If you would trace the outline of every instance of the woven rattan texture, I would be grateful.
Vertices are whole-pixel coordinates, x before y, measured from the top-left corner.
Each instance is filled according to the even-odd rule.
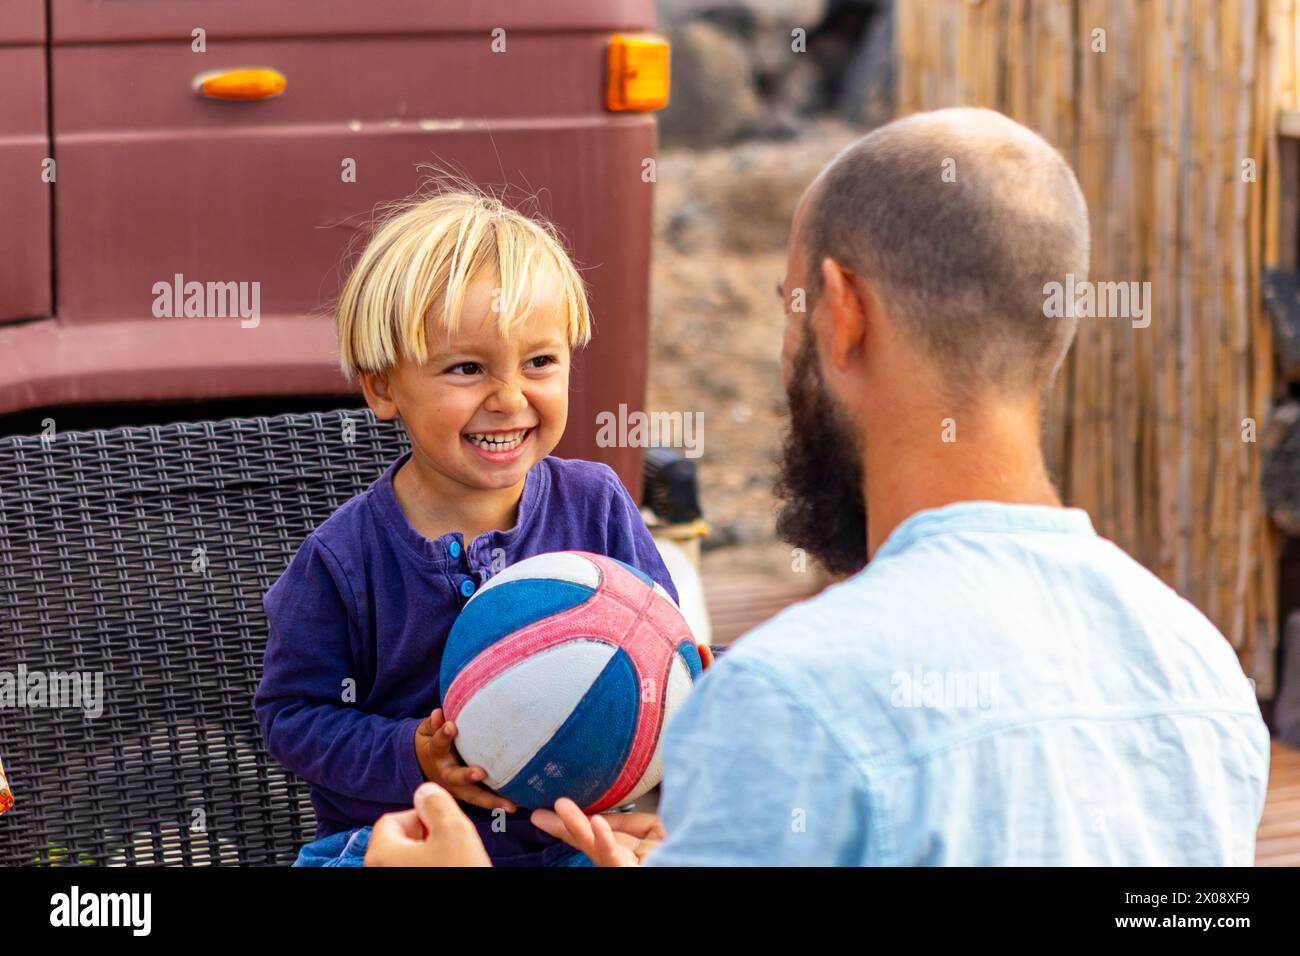
[[[0,752],[16,802],[0,819],[0,864],[288,864],[315,829],[306,786],[265,753],[252,706],[267,634],[261,597],[311,530],[376,478],[408,445],[399,425],[379,422],[363,409],[0,439]],[[84,694],[77,707],[71,676],[102,679],[102,714]]]

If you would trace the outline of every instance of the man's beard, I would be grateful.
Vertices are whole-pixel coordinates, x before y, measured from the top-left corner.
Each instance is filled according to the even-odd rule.
[[[861,455],[855,432],[827,389],[821,373],[818,351],[810,330],[806,328],[794,362],[788,396],[791,422],[782,444],[775,493],[781,503],[775,527],[779,538],[804,550],[835,576],[846,576],[861,570],[867,563],[865,506],[863,496]]]

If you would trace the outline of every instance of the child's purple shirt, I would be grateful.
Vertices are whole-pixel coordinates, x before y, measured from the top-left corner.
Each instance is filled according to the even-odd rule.
[[[440,704],[439,668],[446,637],[461,608],[484,581],[503,567],[539,553],[580,549],[614,557],[642,570],[677,598],[675,587],[636,506],[613,471],[602,463],[546,457],[527,473],[515,528],[481,534],[467,545],[459,531],[428,540],[409,524],[394,495],[391,479],[410,453],[396,460],[367,490],[350,500],[309,535],[263,600],[270,626],[262,680],[253,701],[267,748],[282,764],[309,782],[318,824],[317,837],[373,823],[382,813],[411,808],[413,791],[424,779],[414,751],[415,727]],[[491,811],[461,804],[477,826],[490,855],[497,864],[549,864],[571,850],[531,825],[526,810],[506,817],[504,832],[493,832]]]

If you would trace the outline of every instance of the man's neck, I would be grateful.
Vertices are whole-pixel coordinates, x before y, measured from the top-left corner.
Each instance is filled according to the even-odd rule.
[[[867,550],[871,557],[899,524],[918,511],[971,500],[1058,506],[1062,504],[1048,476],[1041,452],[1038,408],[1029,406],[998,405],[967,416],[947,416],[929,411],[902,416],[881,415],[882,421],[869,423],[863,468],[867,513]],[[944,418],[955,418],[946,431]]]

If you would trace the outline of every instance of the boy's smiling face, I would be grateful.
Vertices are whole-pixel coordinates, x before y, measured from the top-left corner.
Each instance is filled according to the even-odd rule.
[[[476,278],[467,288],[456,333],[449,334],[429,321],[426,337],[429,361],[419,366],[406,357],[384,376],[367,376],[366,397],[379,418],[400,416],[420,462],[451,483],[449,489],[498,490],[521,484],[529,469],[556,448],[567,422],[570,357],[565,314],[558,294],[536,296],[540,304],[502,335],[492,308],[497,278]]]

